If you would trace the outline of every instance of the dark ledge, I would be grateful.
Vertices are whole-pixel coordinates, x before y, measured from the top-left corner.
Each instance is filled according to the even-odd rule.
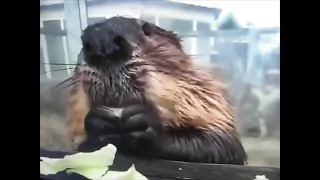
[[[264,175],[270,180],[280,180],[280,168],[272,167],[245,166],[231,165],[208,164],[180,162],[163,160],[144,160],[131,157],[127,157],[122,155],[117,154],[114,163],[110,169],[113,170],[125,171],[133,164],[135,165],[136,169],[150,180],[219,180],[254,180],[256,175]],[[56,175],[52,176],[44,176],[40,175],[41,178],[51,180],[84,180],[86,179],[76,174],[69,175],[64,172],[61,172]],[[64,152],[50,151],[40,149],[40,156],[55,158],[61,158],[69,153]]]

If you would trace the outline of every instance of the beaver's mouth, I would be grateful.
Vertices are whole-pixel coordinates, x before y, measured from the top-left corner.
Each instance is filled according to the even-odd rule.
[[[128,84],[124,84],[119,82],[112,78],[102,74],[98,71],[88,67],[86,67],[81,69],[80,72],[79,80],[82,84],[83,91],[87,94],[92,107],[106,107],[114,109],[120,109],[132,105],[137,104],[141,104],[143,101],[141,97],[135,93],[129,90]]]

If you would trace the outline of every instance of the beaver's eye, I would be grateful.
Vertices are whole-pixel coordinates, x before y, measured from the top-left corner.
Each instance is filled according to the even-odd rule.
[[[152,32],[152,29],[149,23],[146,23],[142,25],[142,29],[144,33],[146,36],[150,36]]]

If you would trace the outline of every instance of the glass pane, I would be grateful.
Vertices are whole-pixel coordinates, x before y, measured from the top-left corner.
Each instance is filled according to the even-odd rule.
[[[41,6],[40,40],[40,82],[46,84],[41,87],[43,89],[62,81],[72,74],[73,69],[67,69],[75,66],[67,65],[74,63],[81,47],[80,36],[82,26],[93,24],[114,16],[122,16],[143,19],[167,30],[174,31],[182,39],[182,43],[185,53],[191,56],[198,66],[204,67],[228,86],[230,104],[235,107],[235,114],[237,121],[237,129],[241,136],[241,140],[248,154],[250,165],[269,166],[280,166],[280,39],[280,27],[278,15],[270,17],[269,9],[277,8],[279,1],[271,1],[273,5],[263,6],[263,2],[259,3],[239,1],[245,3],[248,8],[246,9],[235,1],[231,8],[230,4],[224,5],[224,1],[199,4],[195,1],[191,2],[183,1],[179,2],[165,1],[116,1],[100,0],[98,1],[87,1],[85,5],[86,13],[74,5],[73,10],[79,17],[72,17],[71,6],[65,11],[64,3],[56,1],[50,5]],[[64,129],[66,121],[65,112],[66,106],[64,102],[66,92],[58,95],[53,94],[45,96],[41,93],[42,101],[41,112],[51,113],[41,116],[41,122],[57,122],[58,126],[47,125],[56,132],[49,136],[48,129],[40,129],[40,133],[51,140],[45,146],[72,150],[69,137]],[[237,26],[231,26],[227,29],[219,29],[219,20],[224,15],[228,15],[227,10],[233,15],[231,19],[237,22]],[[43,121],[48,118],[51,121]]]
[[[71,76],[76,63],[75,58],[80,51],[81,43],[80,38],[81,28],[79,25],[79,13],[76,13],[77,9],[77,1],[67,1],[69,4],[65,4],[62,0],[58,1],[42,0],[40,4],[40,147],[48,149],[71,151],[72,149],[72,144],[67,131],[66,125],[65,107],[66,109],[66,96],[69,91],[63,88],[67,85],[65,84],[60,86],[56,89],[53,88],[54,86]],[[69,29],[68,27],[73,27],[73,29]],[[70,10],[66,10],[66,6]],[[78,14],[75,17],[74,14]]]

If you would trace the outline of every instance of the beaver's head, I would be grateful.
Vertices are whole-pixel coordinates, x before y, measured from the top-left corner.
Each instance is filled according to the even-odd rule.
[[[139,19],[119,17],[113,17],[102,22],[89,26],[85,29],[81,38],[83,46],[84,61],[87,63],[79,69],[85,89],[91,101],[91,105],[101,105],[111,107],[121,107],[129,105],[133,103],[139,103],[147,101],[156,105],[163,120],[165,125],[178,127],[191,125],[202,128],[218,127],[220,126],[224,128],[233,127],[233,118],[228,105],[223,96],[223,89],[221,83],[213,79],[211,75],[197,70],[191,57],[186,54],[182,48],[181,41],[173,32],[167,31],[151,23],[146,22]]]

